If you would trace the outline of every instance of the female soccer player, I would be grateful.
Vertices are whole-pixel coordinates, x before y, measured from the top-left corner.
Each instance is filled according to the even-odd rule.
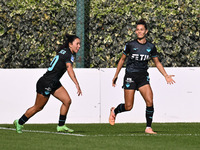
[[[157,55],[157,51],[155,45],[151,43],[146,40],[146,36],[148,32],[147,25],[145,21],[143,20],[139,20],[136,24],[136,30],[135,32],[137,36],[137,39],[126,43],[126,45],[121,58],[119,62],[117,67],[116,72],[112,81],[112,84],[115,88],[117,79],[120,71],[127,56],[128,60],[126,66],[126,72],[124,78],[124,83],[123,83],[125,103],[121,104],[119,104],[116,108],[112,107],[111,110],[109,118],[109,123],[112,125],[116,124],[115,123],[116,115],[119,113],[131,110],[133,106],[135,90],[138,90],[144,99],[146,103],[146,122],[147,122],[146,126],[145,133],[153,134],[157,133],[153,131],[151,127],[153,114],[154,113],[153,100],[153,95],[151,87],[149,83],[150,78],[149,78],[147,70],[148,68],[148,61],[152,58],[156,66],[161,73],[165,78],[168,84],[172,84],[176,82],[171,78],[175,75],[168,75],[159,60]]]
[[[74,54],[78,52],[80,47],[80,38],[75,35],[70,35],[66,34],[65,39],[65,43],[61,46],[57,52],[57,54],[52,61],[46,73],[38,80],[37,85],[37,93],[36,100],[34,106],[30,107],[20,119],[14,121],[14,124],[18,133],[22,133],[23,124],[25,124],[28,120],[30,118],[38,112],[41,111],[49,99],[49,98],[51,94],[62,102],[62,104],[60,110],[59,125],[58,123],[57,130],[59,132],[73,132],[73,130],[65,126],[66,116],[68,112],[71,103],[71,99],[68,93],[64,87],[62,85],[59,80],[67,70],[68,73],[71,79],[75,84],[77,89],[77,92],[78,96],[83,94],[82,93],[82,92],[73,70]]]

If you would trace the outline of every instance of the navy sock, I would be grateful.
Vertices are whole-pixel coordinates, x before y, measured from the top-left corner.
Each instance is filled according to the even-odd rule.
[[[66,115],[60,115],[59,120],[59,124],[57,125],[62,126],[65,124],[66,119]]]
[[[25,114],[19,119],[18,123],[21,125],[25,124],[28,120],[29,118],[26,117]]]
[[[115,108],[114,112],[116,116],[118,113],[125,112],[126,111],[125,108],[125,104],[120,104]]]
[[[146,118],[147,124],[146,125],[147,127],[151,127],[154,110],[154,107],[152,106],[150,107],[146,107]]]

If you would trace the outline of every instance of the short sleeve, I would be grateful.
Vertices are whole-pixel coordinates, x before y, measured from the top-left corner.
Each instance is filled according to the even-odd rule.
[[[74,60],[74,56],[72,55],[68,55],[65,60],[66,63],[70,63],[73,64]]]
[[[72,63],[73,65],[74,59],[74,58],[72,54],[70,52],[66,51],[62,51],[57,54],[60,56],[61,61],[63,61],[65,63]]]
[[[155,44],[152,50],[151,57],[157,57],[158,55],[157,48],[156,50]]]
[[[128,43],[126,43],[123,53],[124,54],[126,55],[129,54],[130,51]]]

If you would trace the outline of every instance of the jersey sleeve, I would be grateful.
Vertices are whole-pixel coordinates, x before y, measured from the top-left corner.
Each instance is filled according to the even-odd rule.
[[[128,43],[126,43],[123,53],[124,54],[126,55],[129,54],[130,50]]]
[[[62,62],[66,63],[70,63],[73,64],[74,60],[73,54],[72,56],[70,53],[66,53],[64,54],[59,54],[62,61]]]
[[[74,60],[74,56],[72,55],[67,55],[65,59],[65,63],[69,63],[73,64]]]
[[[73,64],[74,60],[74,56],[73,55],[69,55],[66,60],[65,63],[69,63]]]
[[[154,46],[152,50],[151,57],[158,57],[158,53],[156,48],[154,44]]]

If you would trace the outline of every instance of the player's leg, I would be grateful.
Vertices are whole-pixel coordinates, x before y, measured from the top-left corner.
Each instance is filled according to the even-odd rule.
[[[54,96],[62,102],[62,104],[60,109],[60,113],[59,122],[57,127],[57,131],[62,132],[73,132],[73,130],[68,128],[68,127],[65,126],[66,117],[70,106],[71,104],[71,99],[68,93],[64,87],[62,86],[56,90],[53,94],[53,96]]]
[[[153,93],[151,88],[149,84],[147,84],[139,88],[139,90],[146,103],[146,119],[147,125],[146,123],[146,128],[145,132],[148,133],[152,134],[156,134],[156,132],[153,132],[152,128],[151,128],[153,116],[154,111],[153,102]]]
[[[124,89],[124,95],[125,103],[119,104],[116,108],[112,107],[111,110],[109,119],[109,123],[112,125],[116,124],[115,123],[115,119],[117,114],[120,113],[127,111],[130,111],[131,110],[133,106],[134,98],[135,90],[132,90]]]
[[[124,95],[125,103],[124,104],[120,104],[116,107],[114,111],[115,115],[117,115],[119,113],[126,111],[130,111],[133,107],[134,98],[135,90],[130,90],[124,89]]]
[[[34,115],[38,112],[42,110],[48,101],[49,97],[48,95],[47,97],[41,94],[37,93],[36,100],[34,106],[30,107],[25,113],[25,116],[28,118],[32,117]]]
[[[43,108],[46,104],[49,98],[50,97],[46,97],[41,94],[37,93],[36,100],[34,106],[30,107],[25,113],[19,120],[15,120],[14,123],[15,126],[18,133],[22,133],[23,124],[25,124],[28,120],[30,118],[35,114],[43,109]]]

